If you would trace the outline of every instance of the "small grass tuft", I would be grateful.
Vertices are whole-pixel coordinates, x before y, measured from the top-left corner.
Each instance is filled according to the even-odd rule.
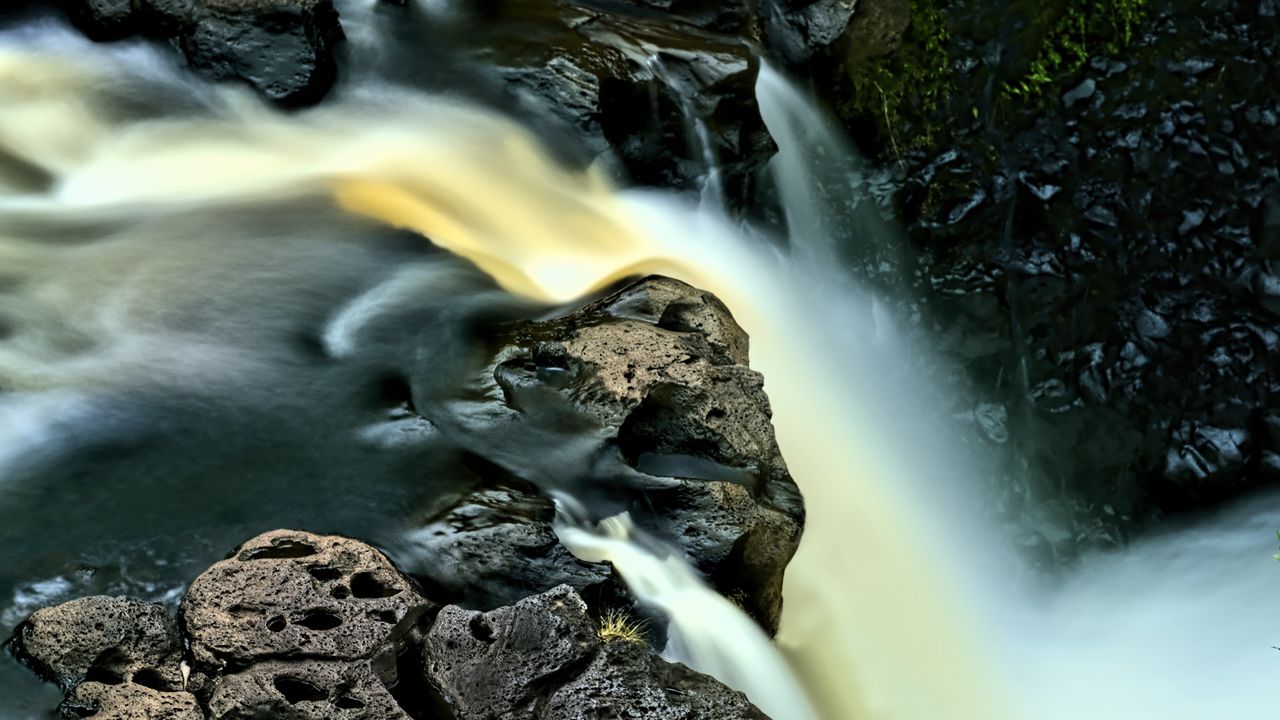
[[[603,613],[600,619],[598,634],[603,642],[628,642],[642,644],[647,643],[644,633],[646,622],[634,619],[627,611],[615,608],[610,608]]]

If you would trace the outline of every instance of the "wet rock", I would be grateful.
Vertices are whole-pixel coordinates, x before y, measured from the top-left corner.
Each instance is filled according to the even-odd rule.
[[[911,23],[911,0],[859,0],[856,5],[854,17],[850,23],[844,42],[848,46],[850,60],[857,61],[893,52],[899,45],[903,34]]]
[[[395,630],[432,606],[412,581],[399,572],[384,555],[367,545],[348,538],[282,530],[265,533],[245,543],[230,557],[210,567],[192,583],[181,605],[180,620],[198,670],[209,672],[243,668],[262,660],[298,658],[338,660],[367,659],[383,651]]]
[[[782,574],[798,543],[803,519],[803,504],[777,447],[761,376],[747,366],[748,338],[717,298],[674,280],[651,276],[562,318],[513,328],[513,342],[500,353],[494,376],[508,406],[519,411],[525,395],[537,389],[553,391],[568,405],[597,421],[624,461],[639,472],[630,486],[619,482],[616,492],[639,526],[682,545],[691,561],[725,594],[743,597],[746,608],[767,630],[774,631],[780,611]]]
[[[547,720],[584,720],[588,718],[609,717],[621,720],[681,720],[685,718],[714,718],[728,720],[767,720],[767,716],[752,705],[742,693],[731,690],[710,677],[693,671],[681,664],[668,663],[636,643],[616,642],[604,645],[581,675],[552,694],[541,717]]]
[[[402,709],[387,687],[395,684],[396,676],[384,677],[368,662],[303,661],[299,662],[270,661],[257,664],[247,670],[213,680],[208,706],[210,720],[255,720],[262,717],[284,720],[408,720],[410,716]]]
[[[791,65],[803,64],[841,37],[849,27],[855,11],[862,3],[855,0],[772,0],[759,3],[766,43],[771,54]],[[868,17],[862,29],[873,37],[878,29],[886,29],[882,23],[885,18]]]
[[[288,104],[308,104],[321,100],[337,76],[332,46],[343,37],[337,14],[330,0],[204,0],[202,9],[177,37],[177,42],[190,65],[214,80],[237,80],[247,82],[269,99]]]
[[[555,514],[553,503],[531,489],[496,487],[474,491],[441,514],[428,520],[427,524],[407,539],[416,546],[405,570],[429,579],[432,586],[458,597],[465,597],[469,606],[489,608],[512,604],[525,597],[559,585],[567,585],[579,591],[594,590],[613,581],[612,569],[607,565],[581,562],[561,544],[550,527]]]
[[[333,46],[344,37],[332,0],[63,0],[71,17],[91,38],[107,40],[136,36],[164,38],[180,49],[190,68],[212,79],[241,81],[250,84],[268,99],[292,106],[320,101],[332,84],[336,74]]]
[[[204,720],[205,716],[193,695],[186,692],[163,692],[153,688],[131,682],[119,684],[107,684],[99,682],[85,682],[75,688],[58,708],[63,718],[93,717],[99,720]]]
[[[14,642],[15,654],[40,675],[69,691],[85,680],[113,685],[128,682],[160,690],[178,690],[184,685],[181,673],[182,641],[167,609],[160,605],[118,597],[95,596],[75,600],[37,611],[16,630]]]
[[[1256,59],[1275,56],[1280,30],[1274,18],[1258,17],[1254,1],[1214,0],[1211,15],[1188,3],[1152,9],[1122,54],[1095,53],[1079,70],[1054,79],[1039,103],[1008,102],[987,128],[960,128],[953,119],[968,108],[981,109],[1001,83],[1031,59],[1006,40],[1020,30],[992,5],[964,0],[948,5],[947,20],[955,57],[983,57],[966,76],[958,76],[936,118],[949,136],[932,151],[903,154],[907,178],[895,204],[921,257],[917,275],[928,309],[926,325],[947,330],[924,339],[961,367],[973,399],[958,415],[989,404],[1007,408],[1010,420],[1002,441],[987,439],[1011,465],[993,494],[1006,492],[1014,526],[1051,532],[1055,556],[1069,559],[1092,545],[1115,546],[1132,531],[1170,512],[1200,509],[1279,480],[1261,420],[1280,402],[1280,383],[1268,355],[1277,344],[1273,282],[1278,255],[1271,206],[1280,182],[1273,171],[1280,149],[1273,131],[1279,79],[1274,65]],[[957,217],[951,209],[967,205],[977,186],[989,199]],[[1019,178],[1019,192],[1004,198],[995,189],[1007,177]],[[895,131],[903,138],[921,130],[903,119]]]
[[[699,673],[658,658],[645,644],[625,641],[602,642],[584,603],[570,588],[562,587],[488,613],[473,613],[451,606],[442,610],[424,645],[426,672],[452,706],[458,720],[540,718],[547,720],[598,718],[766,718],[744,696]]]
[[[524,3],[503,3],[476,25],[487,63],[493,61],[518,95],[534,97],[534,106],[548,106],[591,153],[616,159],[624,174],[635,183],[696,191],[708,186],[733,210],[742,210],[754,195],[757,174],[774,149],[753,98],[758,61],[748,42],[752,19],[744,6],[707,2],[556,3],[538,0]]]

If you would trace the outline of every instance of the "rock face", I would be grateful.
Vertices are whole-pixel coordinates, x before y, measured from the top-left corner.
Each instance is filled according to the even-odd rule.
[[[72,18],[90,37],[107,40],[142,35],[168,39],[181,50],[191,68],[215,81],[236,80],[249,83],[270,100],[294,106],[319,101],[332,85],[336,74],[333,46],[344,36],[332,0],[63,0]]]
[[[453,708],[458,720],[514,720],[521,717],[554,720],[606,717],[634,720],[689,718],[758,719],[766,718],[745,697],[682,665],[666,663],[640,643],[620,640],[603,642],[583,600],[569,588],[563,587],[487,613],[473,613],[451,606],[442,610],[423,647],[426,671]]]
[[[516,3],[496,2],[477,22],[476,32],[485,48],[485,59],[496,64],[515,92],[533,97],[535,105],[549,105],[591,151],[616,156],[629,178],[639,184],[696,190],[711,182],[710,192],[720,195],[731,209],[743,209],[755,194],[756,176],[774,148],[754,102],[754,89],[758,60],[750,45],[754,22],[745,4],[715,2],[643,0],[605,4],[537,0]]]
[[[64,718],[96,717],[105,720],[477,720],[576,720],[590,718],[767,720],[743,695],[681,665],[664,662],[638,637],[604,634],[580,594],[564,585],[486,613],[450,605],[440,610],[375,549],[348,538],[281,530],[253,538],[195,580],[181,606],[182,637],[164,607],[122,598],[90,597],[37,611],[17,630],[14,650],[20,659],[68,692],[59,710]]]
[[[775,630],[780,611],[783,570],[799,543],[804,506],[776,445],[761,376],[747,366],[748,338],[716,297],[677,281],[651,276],[562,318],[513,328],[511,343],[501,351],[493,375],[507,405],[518,411],[531,393],[553,392],[564,403],[595,420],[622,460],[637,471],[627,485],[621,479],[613,492],[639,526],[664,539],[680,543],[690,559],[723,594],[743,598],[747,610],[768,630]]]
[[[935,145],[901,155],[906,178],[892,205],[922,255],[907,275],[919,278],[935,343],[973,383],[974,403],[961,411],[973,419],[975,434],[1015,464],[997,488],[1012,523],[1038,528],[1025,537],[1049,566],[1070,561],[1083,549],[1121,545],[1129,533],[1165,513],[1202,508],[1280,480],[1280,385],[1273,360],[1280,349],[1280,245],[1276,221],[1280,198],[1279,93],[1280,18],[1254,1],[1150,4],[1128,39],[1091,40],[1089,57],[1053,71],[1038,100],[1000,94],[1024,76],[1038,46],[995,4],[966,1],[946,4],[942,67],[958,68],[947,76],[947,97],[928,117],[902,113],[894,128],[900,139],[934,134]],[[863,128],[884,110],[877,104],[850,124]],[[1111,17],[1091,18],[1094,34],[1110,27]],[[887,139],[863,137],[868,147],[888,147]],[[920,45],[903,45],[898,54],[921,54]]]

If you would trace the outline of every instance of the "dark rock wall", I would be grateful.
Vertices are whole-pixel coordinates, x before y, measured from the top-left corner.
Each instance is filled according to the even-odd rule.
[[[1163,513],[1205,507],[1280,478],[1280,368],[1275,360],[1280,333],[1280,181],[1277,177],[1280,21],[1273,2],[1218,0],[1207,2],[1094,3],[1112,14],[1091,16],[1079,56],[1023,3],[934,2],[942,25],[927,38],[909,35],[898,53],[933,60],[944,40],[940,98],[903,94],[887,125],[882,107],[851,108],[846,81],[874,63],[854,58],[811,69],[866,150],[902,177],[892,207],[920,256],[913,275],[929,310],[927,328],[940,349],[972,379],[975,402],[967,408],[977,432],[1009,459],[1008,477],[998,483],[1007,515],[1042,529],[1024,536],[1050,562],[1070,558],[1082,546],[1119,544],[1129,530]],[[1046,46],[1064,57],[1049,76],[1028,81]],[[1126,8],[1140,10],[1126,37],[1115,14]],[[905,56],[894,67],[925,67]]]

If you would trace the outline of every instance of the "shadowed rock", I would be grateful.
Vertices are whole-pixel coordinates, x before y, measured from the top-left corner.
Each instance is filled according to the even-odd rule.
[[[666,663],[641,643],[622,641],[603,642],[583,600],[568,587],[561,587],[487,613],[469,612],[453,606],[443,609],[427,637],[424,649],[426,673],[452,705],[458,720],[537,718],[544,720],[563,720],[604,717],[634,719],[716,718],[721,720],[766,718],[740,694],[680,664]]]
[[[395,682],[394,677],[382,677],[368,661],[346,662],[307,661],[301,662],[270,661],[258,664],[245,671],[213,680],[208,706],[211,720],[254,720],[258,718],[271,718],[279,720],[409,720],[408,716],[387,688]]]
[[[343,35],[332,0],[62,0],[74,22],[90,37],[104,41],[140,35],[167,39],[181,50],[190,68],[212,79],[245,81],[269,99],[286,104],[308,104],[321,100],[337,76],[333,48]]]
[[[203,720],[205,716],[198,705],[194,695],[184,692],[163,692],[137,683],[107,684],[96,682],[85,682],[75,688],[58,709],[64,718],[77,718],[92,717],[101,720]]]
[[[416,547],[406,569],[430,579],[431,585],[465,598],[469,606],[487,608],[511,604],[532,594],[563,584],[581,591],[613,582],[611,566],[580,561],[560,544],[551,527],[555,512],[553,502],[531,490],[522,490],[511,486],[475,490],[408,538]]]

